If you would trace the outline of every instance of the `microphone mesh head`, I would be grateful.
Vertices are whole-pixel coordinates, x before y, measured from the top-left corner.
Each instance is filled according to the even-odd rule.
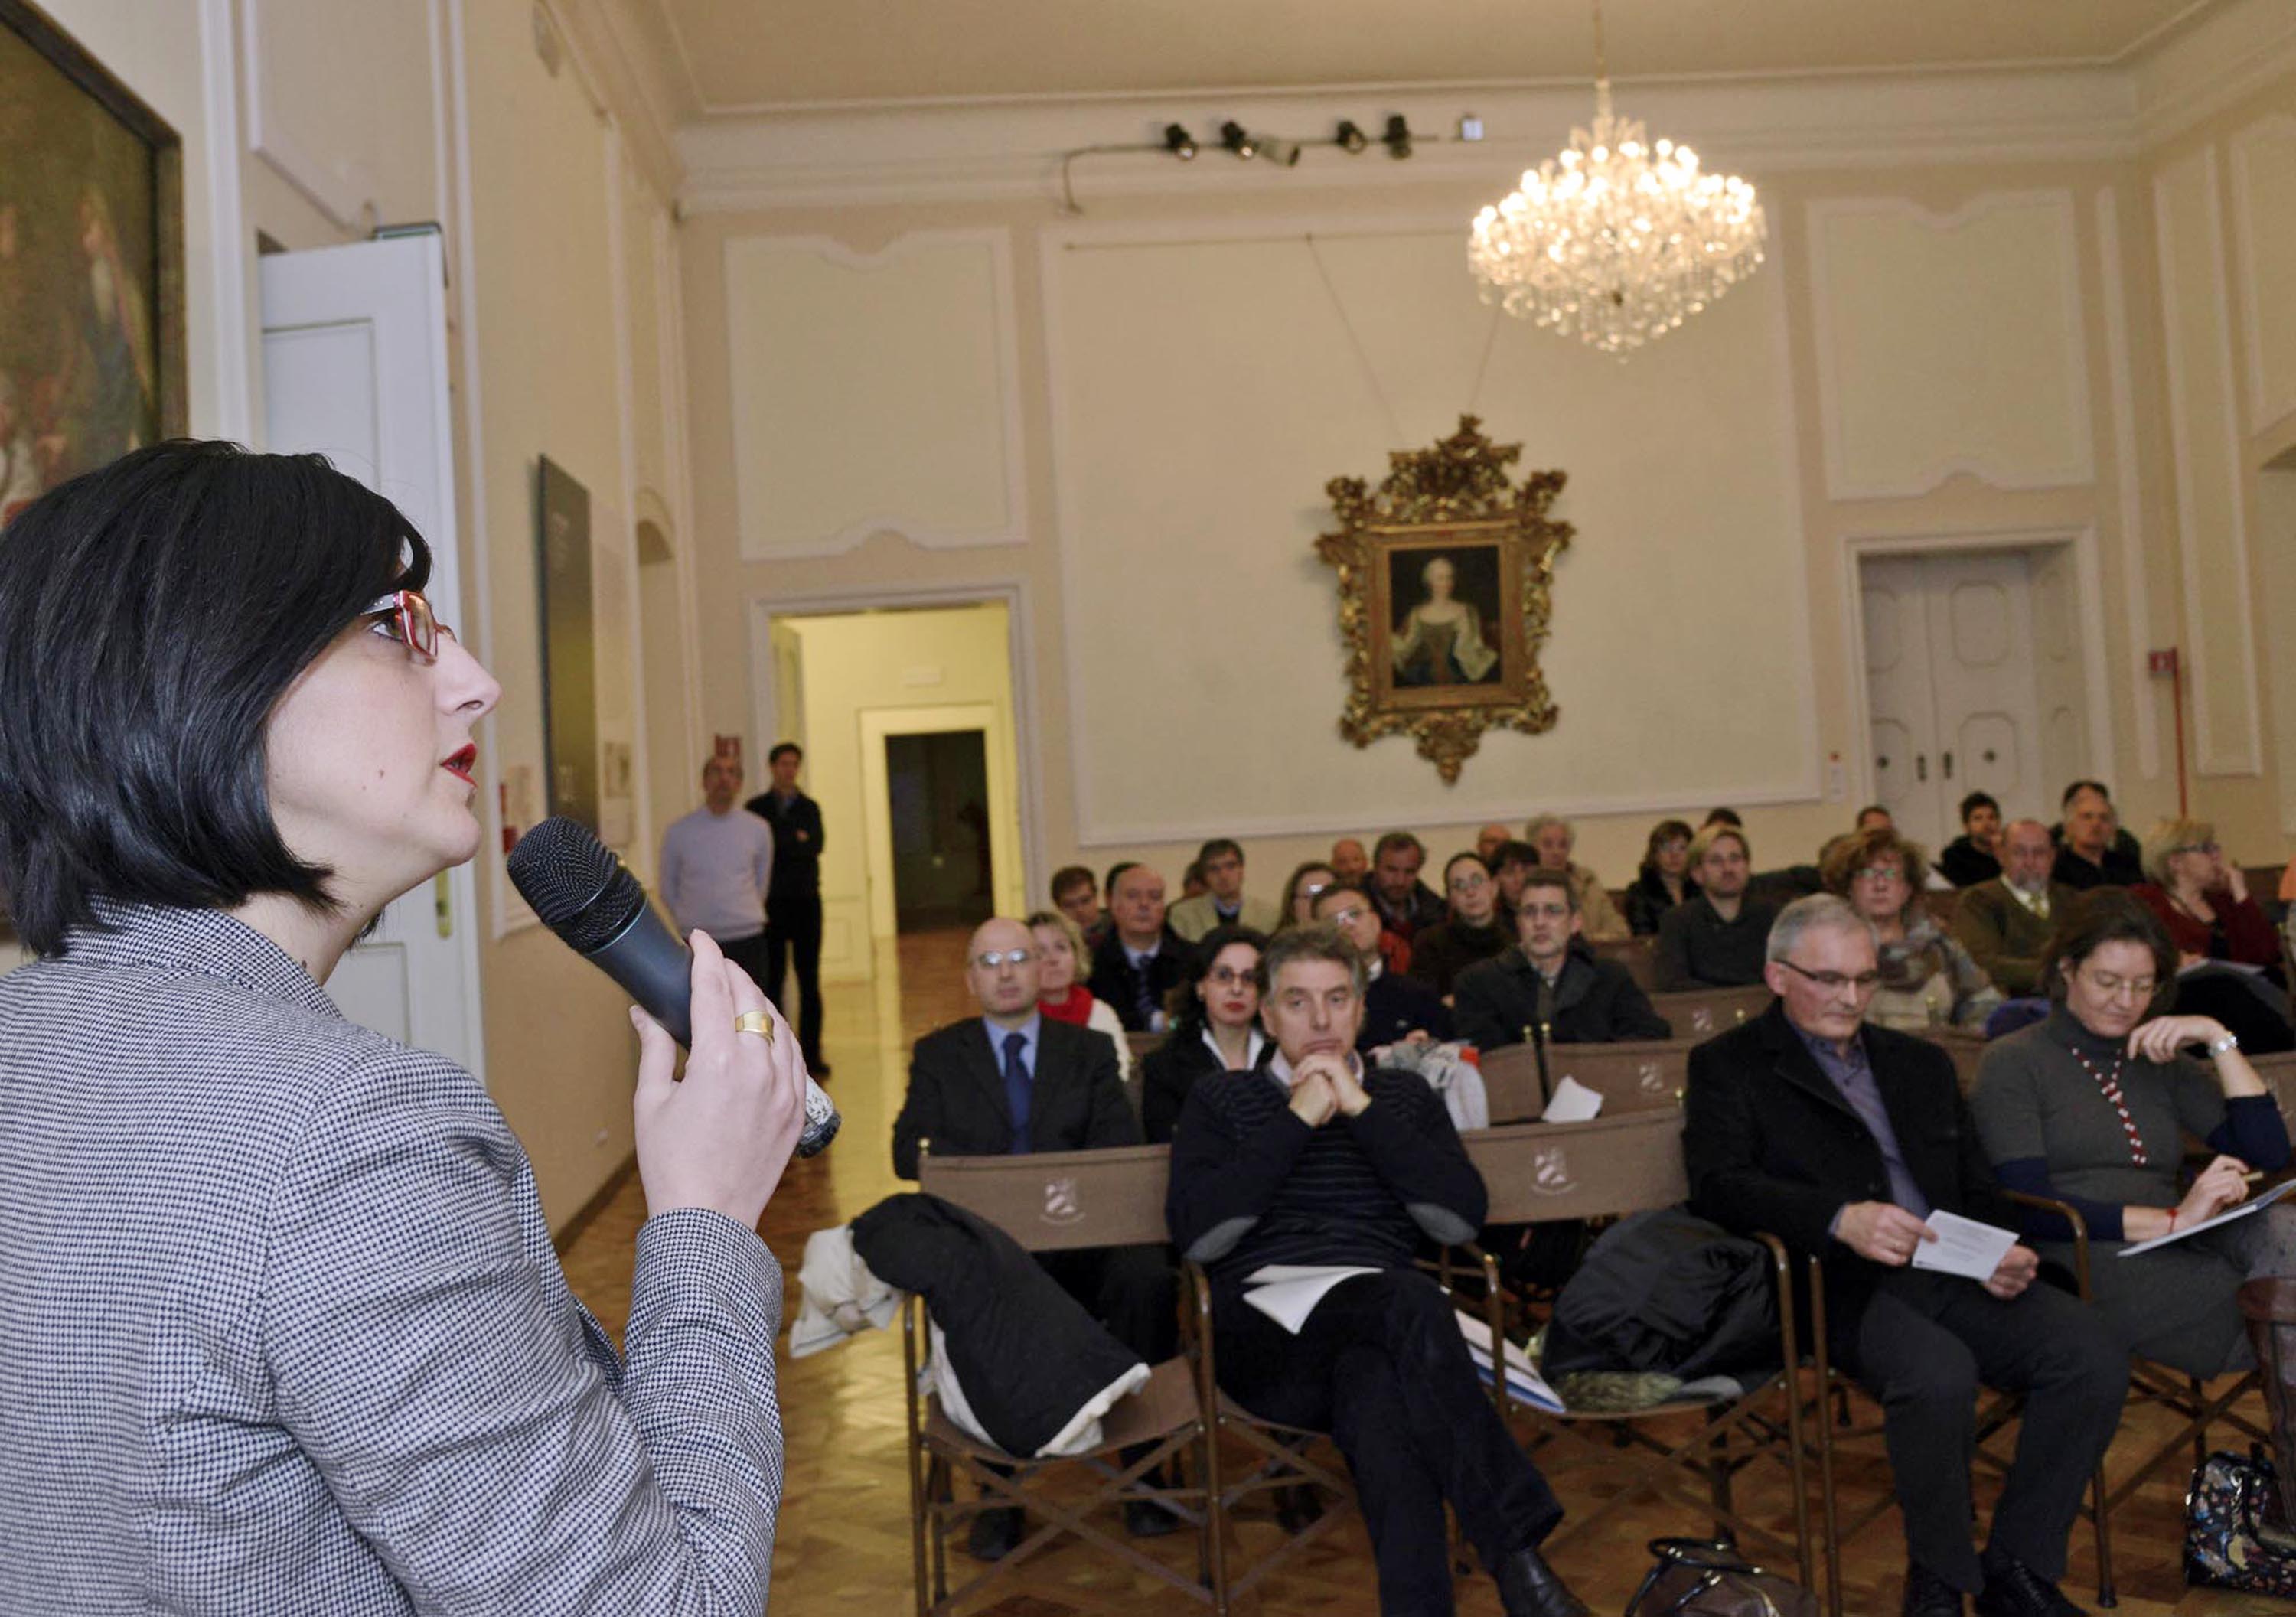
[[[645,903],[643,887],[589,828],[566,817],[552,817],[521,835],[507,858],[507,872],[513,885],[547,927],[575,949],[587,954],[616,937]]]

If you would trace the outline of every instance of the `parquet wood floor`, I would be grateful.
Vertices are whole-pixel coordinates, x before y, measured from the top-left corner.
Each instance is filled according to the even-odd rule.
[[[770,1605],[776,1613],[867,1612],[880,1617],[914,1609],[900,1339],[890,1330],[780,1367],[780,1392],[788,1450]],[[959,931],[907,938],[882,962],[874,984],[831,987],[824,1049],[835,1069],[830,1088],[846,1118],[840,1137],[821,1158],[792,1164],[760,1227],[789,1279],[789,1309],[796,1307],[795,1268],[810,1232],[843,1222],[897,1189],[887,1144],[906,1083],[907,1046],[922,1032],[968,1014]],[[2296,1607],[2185,1591],[2179,1569],[2185,1473],[2168,1465],[2114,1516],[2115,1558],[2126,1617],[2260,1617]],[[1014,1594],[984,1608],[1000,1617],[1068,1617],[1189,1608],[1146,1577],[1109,1566],[1071,1546],[1037,1559]],[[1367,1543],[1353,1522],[1254,1595],[1265,1617],[1355,1617],[1377,1611]],[[1644,1503],[1623,1510],[1609,1531],[1573,1544],[1555,1557],[1562,1572],[1596,1611],[1621,1611],[1647,1563],[1646,1539],[1702,1530],[1680,1507]],[[617,1335],[627,1323],[630,1265],[644,1199],[635,1175],[570,1246],[563,1260],[574,1290]],[[1843,1566],[1847,1610],[1879,1617],[1897,1611],[1904,1550],[1893,1512],[1848,1548]],[[2164,1416],[2139,1410],[2130,1416],[2112,1457],[2117,1476],[2172,1428]],[[1566,1505],[1610,1497],[1617,1480],[1599,1464],[1552,1473]],[[1844,1497],[1867,1498],[1889,1482],[1876,1443],[1840,1465]],[[2089,1606],[2095,1593],[2093,1542],[2085,1529],[2075,1533],[2067,1592]],[[1492,1617],[1500,1608],[1487,1578],[1462,1579],[1459,1609],[1472,1617]],[[1740,1495],[1783,1526],[1786,1507],[1783,1473],[1777,1483],[1749,1482]],[[1185,1534],[1146,1543],[1147,1552],[1176,1567],[1193,1564],[1193,1539]],[[1276,1531],[1272,1523],[1246,1522],[1238,1531],[1249,1548]],[[956,1547],[951,1576],[962,1580],[976,1568]]]

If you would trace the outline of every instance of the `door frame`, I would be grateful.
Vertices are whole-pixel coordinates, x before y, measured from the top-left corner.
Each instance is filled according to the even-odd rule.
[[[1973,552],[2033,551],[2070,547],[2074,562],[2079,607],[2076,622],[2087,700],[2084,726],[2090,773],[2110,783],[2115,778],[2115,758],[2103,630],[2103,603],[2095,527],[2085,526],[1852,534],[1845,536],[1839,600],[1854,690],[1849,714],[1853,766],[1849,772],[1850,795],[1860,803],[1873,801],[1875,794],[1862,597],[1863,563],[1867,557],[1938,555]]]
[[[868,891],[867,909],[872,943],[890,941],[898,936],[896,865],[889,795],[890,776],[884,743],[892,736],[977,731],[983,735],[992,871],[992,914],[1011,914],[1004,900],[1009,893],[1026,909],[1027,880],[1017,847],[1000,849],[996,832],[1015,805],[1000,800],[1013,789],[1003,784],[1004,762],[1014,758],[1013,741],[991,704],[984,702],[859,710],[863,787],[862,817]]]

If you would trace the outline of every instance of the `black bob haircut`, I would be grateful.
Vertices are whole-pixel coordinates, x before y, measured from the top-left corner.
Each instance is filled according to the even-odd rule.
[[[0,532],[0,889],[25,945],[41,956],[60,953],[71,929],[98,924],[96,899],[180,908],[234,908],[259,893],[283,893],[320,910],[332,908],[328,869],[299,860],[282,840],[267,803],[266,722],[297,677],[381,595],[428,582],[430,550],[397,507],[316,456],[259,456],[227,443],[174,439],[141,449],[46,492]]]

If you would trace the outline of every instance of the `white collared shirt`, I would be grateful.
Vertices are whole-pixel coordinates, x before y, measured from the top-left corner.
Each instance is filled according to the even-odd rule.
[[[1258,1026],[1248,1028],[1248,1038],[1246,1070],[1257,1069],[1262,1051],[1268,1042],[1267,1038]],[[1200,1038],[1226,1070],[1226,1058],[1208,1023],[1200,1030]]]

